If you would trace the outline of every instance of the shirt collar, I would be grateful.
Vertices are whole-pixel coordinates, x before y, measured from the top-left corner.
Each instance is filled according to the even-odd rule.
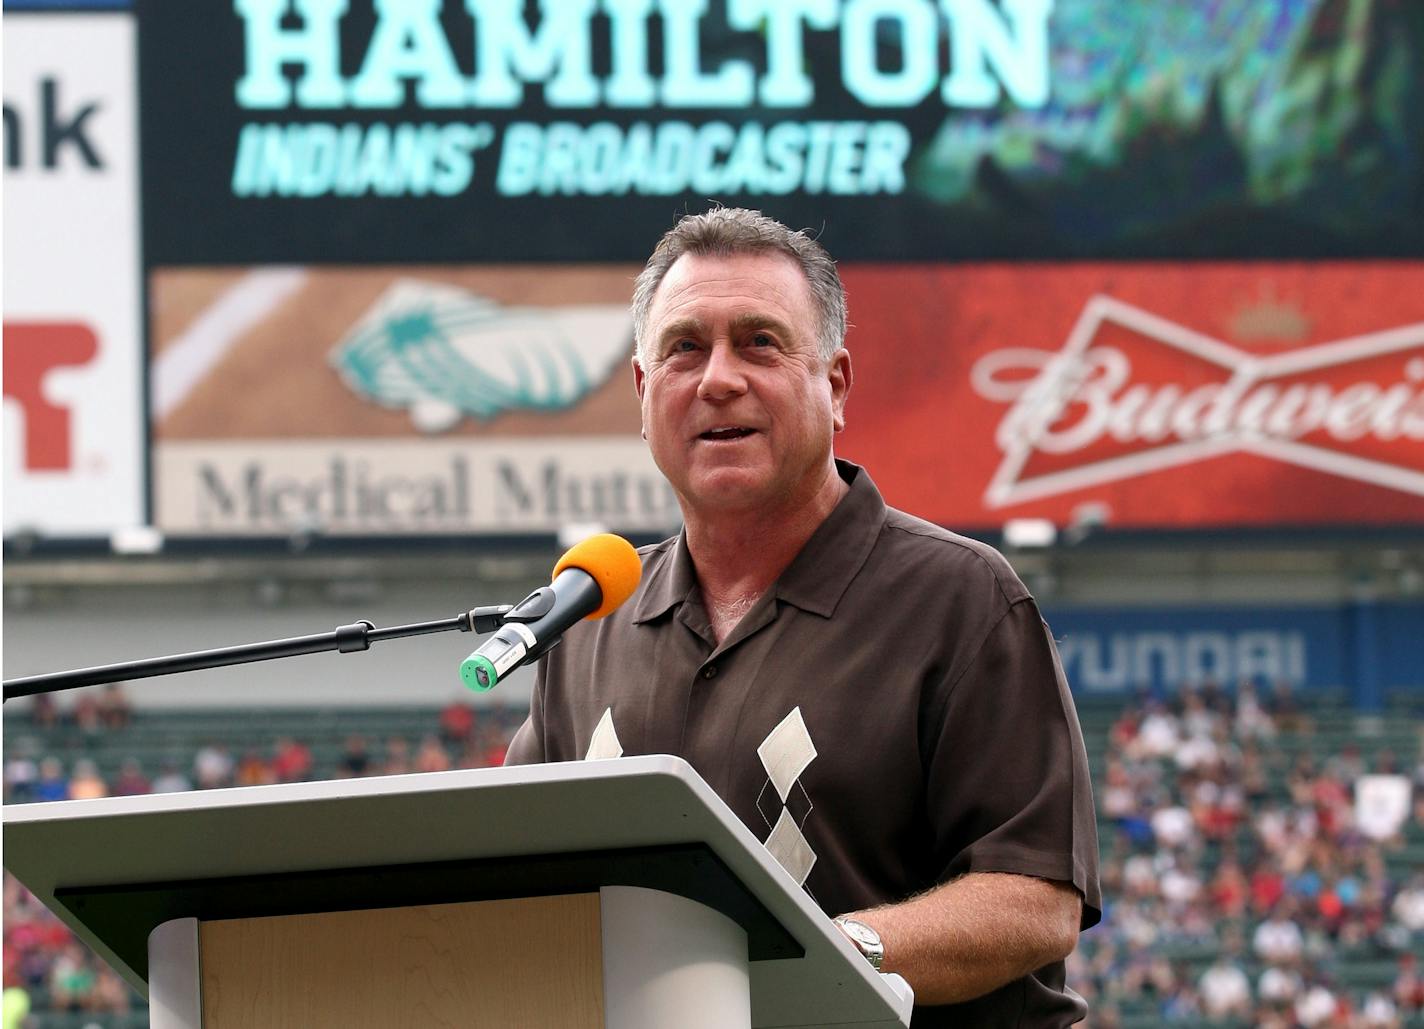
[[[886,518],[886,506],[876,486],[862,467],[837,459],[837,470],[851,488],[817,529],[773,587],[776,598],[823,617],[831,616],[850,583],[867,559]],[[686,544],[685,530],[653,551],[664,555],[650,571],[634,611],[634,623],[652,621],[687,599],[697,584],[694,566]]]
[[[855,576],[864,564],[879,535],[888,513],[880,492],[862,467],[837,459],[837,469],[850,488],[837,506],[816,530],[797,556],[779,578],[774,588],[779,599],[822,617],[830,617]]]
[[[656,555],[660,558],[648,574],[634,611],[633,620],[637,625],[657,618],[687,599],[696,584],[695,570],[687,547],[684,529],[678,536],[657,546],[649,557]]]

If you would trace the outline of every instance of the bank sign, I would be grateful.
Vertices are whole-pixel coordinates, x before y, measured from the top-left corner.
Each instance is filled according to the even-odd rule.
[[[4,39],[4,530],[6,535],[100,536],[143,521],[145,492],[141,309],[133,20],[126,14],[24,14],[7,16]]]
[[[228,4],[148,2],[140,2],[148,243],[152,262],[639,260],[679,211],[714,199],[764,208],[790,224],[820,226],[840,258],[883,259],[1018,256],[1267,256],[1395,256],[1419,252],[1420,224],[1405,154],[1421,154],[1420,126],[1393,115],[1418,101],[1418,39],[1400,10],[1380,10],[1359,32],[1339,33],[1323,0],[1125,3],[1120,0],[434,0],[229,0]]]

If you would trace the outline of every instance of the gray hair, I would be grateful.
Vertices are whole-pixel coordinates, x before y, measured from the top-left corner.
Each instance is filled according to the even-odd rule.
[[[755,210],[716,207],[702,214],[684,216],[661,239],[635,283],[632,304],[635,350],[639,364],[646,368],[647,325],[654,295],[671,266],[684,255],[724,257],[770,253],[783,255],[794,261],[806,277],[817,314],[817,333],[821,358],[828,360],[843,347],[847,326],[846,295],[834,262],[823,246],[803,231],[795,231]]]

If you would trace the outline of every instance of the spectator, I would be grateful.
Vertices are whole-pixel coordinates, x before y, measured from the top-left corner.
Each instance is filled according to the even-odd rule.
[[[276,781],[286,783],[304,781],[309,778],[313,767],[313,756],[306,744],[290,737],[282,737],[277,743],[272,764],[272,770]]]
[[[226,745],[213,740],[201,748],[194,757],[193,768],[194,779],[199,789],[209,789],[226,787],[232,785],[235,765]]]
[[[511,740],[511,734],[495,725],[488,727],[485,734],[484,765],[490,767],[498,767],[503,765],[508,746]]]
[[[1399,958],[1397,975],[1392,988],[1393,998],[1399,1009],[1405,1016],[1412,1016],[1424,1010],[1424,977],[1420,973],[1416,956],[1412,953],[1405,953]]]
[[[121,683],[112,683],[105,686],[97,702],[99,717],[104,727],[110,730],[120,730],[128,726],[131,720],[132,712]]]
[[[11,746],[4,765],[4,795],[7,802],[23,803],[34,799],[34,792],[39,774],[39,768],[34,758],[36,749],[34,739],[27,737],[21,737]]]
[[[1197,842],[1193,818],[1187,808],[1178,803],[1172,803],[1160,807],[1152,814],[1150,824],[1159,845],[1176,850]]]
[[[1265,763],[1260,753],[1253,745],[1242,750],[1242,759],[1238,774],[1241,790],[1245,801],[1253,809],[1265,801],[1271,794],[1270,782]]]
[[[128,1012],[131,1004],[131,991],[125,982],[107,965],[102,965],[97,969],[94,985],[89,998],[89,1007],[92,1011],[118,1014]]]
[[[39,767],[39,776],[33,791],[33,796],[36,801],[52,801],[69,799],[69,781],[65,774],[62,762],[56,757],[50,755],[41,759]]]
[[[1137,796],[1125,766],[1120,760],[1110,759],[1107,765],[1104,785],[1100,793],[1099,808],[1102,814],[1116,822],[1120,822],[1132,816],[1137,810]]]
[[[1242,814],[1244,800],[1238,787],[1234,784],[1220,785],[1208,778],[1197,784],[1192,793],[1191,813],[1198,830],[1205,839],[1219,841],[1227,840],[1234,833]]]
[[[152,784],[152,793],[161,794],[190,791],[194,787],[191,781],[179,771],[177,762],[171,759],[167,759],[162,764],[159,775],[155,778]]]
[[[1283,678],[1275,683],[1271,693],[1268,709],[1277,728],[1287,732],[1304,734],[1312,731],[1313,727],[1302,711],[1294,695],[1291,683]]]
[[[1179,910],[1188,905],[1198,897],[1201,891],[1201,883],[1195,871],[1195,862],[1190,859],[1178,859],[1174,857],[1165,863],[1159,875],[1159,893],[1170,905]]]
[[[1424,934],[1424,872],[1416,872],[1395,897],[1390,912],[1396,920],[1412,934]]]
[[[457,768],[469,769],[488,767],[485,749],[482,739],[478,738],[481,734],[476,733],[476,737],[467,742],[453,762]]]
[[[1186,687],[1181,694],[1182,713],[1180,719],[1181,730],[1186,737],[1214,737],[1223,723],[1222,715],[1210,705],[1203,694]]]
[[[1129,704],[1123,710],[1111,727],[1109,733],[1109,750],[1129,755],[1135,752],[1137,739],[1140,729],[1141,716],[1137,706]]]
[[[1294,1011],[1297,1021],[1307,1029],[1334,1023],[1335,1019],[1338,1013],[1337,999],[1322,979],[1314,975],[1295,1001]]]
[[[1401,1023],[1398,1009],[1388,996],[1376,991],[1372,991],[1366,996],[1360,1012],[1358,1023],[1363,1029],[1399,1029]]]
[[[1136,758],[1164,758],[1170,756],[1176,749],[1180,741],[1179,726],[1176,718],[1161,702],[1153,701],[1150,706],[1147,714],[1140,724],[1129,756]]]
[[[137,758],[131,756],[124,759],[114,783],[113,792],[114,796],[128,796],[148,794],[151,790],[151,784],[143,773],[141,765]]]
[[[1311,798],[1315,808],[1317,820],[1327,835],[1336,838],[1353,827],[1353,815],[1350,791],[1335,771],[1327,768],[1318,775],[1311,784]]]
[[[1174,760],[1179,768],[1188,771],[1209,770],[1221,761],[1221,753],[1212,737],[1204,732],[1185,736],[1174,752]]]
[[[448,754],[438,738],[434,735],[427,735],[422,741],[415,760],[415,772],[437,772],[449,770],[451,766]]]
[[[1273,909],[1269,917],[1258,925],[1253,936],[1253,950],[1261,960],[1271,964],[1284,965],[1292,964],[1301,957],[1304,941],[1300,926],[1291,918],[1296,909],[1291,901],[1285,899]]]
[[[84,1010],[89,994],[95,983],[95,973],[83,948],[76,942],[69,942],[63,949],[51,967],[48,982],[51,1007],[60,1011],[75,1012]]]
[[[1163,1020],[1168,1023],[1199,1021],[1201,1011],[1197,993],[1188,981],[1180,981],[1165,999],[1162,1006]]]
[[[1239,863],[1235,859],[1228,857],[1221,861],[1209,887],[1209,896],[1215,908],[1223,918],[1236,919],[1245,916],[1250,890],[1250,886]]]
[[[410,758],[408,741],[402,736],[392,736],[387,740],[381,774],[387,775],[406,774],[413,770]]]
[[[91,738],[98,736],[103,729],[99,699],[96,692],[92,687],[78,691],[71,713],[75,725],[84,736]]]
[[[365,738],[358,734],[351,734],[345,741],[342,756],[338,764],[338,775],[342,777],[359,777],[367,775],[370,769],[370,762]]]
[[[1313,756],[1307,751],[1302,751],[1297,757],[1287,781],[1291,804],[1299,809],[1312,806],[1314,802],[1314,781],[1317,773]]]
[[[1327,773],[1339,782],[1351,782],[1365,774],[1366,768],[1358,745],[1352,742],[1344,743],[1339,752],[1330,756],[1326,761],[1324,767]]]
[[[1200,981],[1200,990],[1205,1014],[1212,1019],[1236,1018],[1245,1021],[1250,1019],[1253,1005],[1250,982],[1236,955],[1222,953],[1203,974]]]
[[[267,785],[277,781],[271,765],[257,748],[249,747],[243,753],[237,764],[235,774],[235,783],[239,786],[252,786]]]
[[[1239,738],[1258,740],[1265,742],[1272,740],[1276,734],[1276,728],[1274,720],[1258,698],[1253,684],[1248,680],[1241,683],[1238,688],[1236,705],[1235,730]]]
[[[73,775],[70,782],[70,799],[94,799],[109,796],[108,785],[101,776],[94,761],[86,758],[76,762]]]
[[[1303,987],[1300,975],[1291,969],[1276,965],[1270,965],[1262,972],[1258,980],[1257,994],[1261,1002],[1283,1008],[1293,1005]]]
[[[59,719],[58,711],[52,694],[43,693],[35,695],[32,699],[29,710],[30,719],[37,728],[45,730],[53,729],[58,723]]]
[[[440,712],[439,721],[442,741],[453,747],[463,747],[470,739],[476,723],[474,712],[469,704],[463,700],[455,700]]]

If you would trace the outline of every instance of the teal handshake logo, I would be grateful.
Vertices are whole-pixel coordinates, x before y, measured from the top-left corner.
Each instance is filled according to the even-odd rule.
[[[537,307],[504,306],[488,298],[449,285],[402,279],[391,285],[330,352],[331,363],[350,390],[384,407],[407,410],[413,426],[423,433],[446,432],[468,416],[484,422],[511,411],[556,412],[572,409],[601,384],[631,355],[632,324],[626,304]]]

